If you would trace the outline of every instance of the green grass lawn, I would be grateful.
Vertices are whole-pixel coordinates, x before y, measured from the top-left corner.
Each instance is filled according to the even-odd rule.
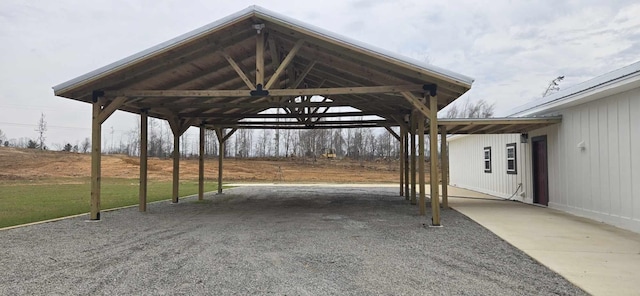
[[[44,182],[13,182],[5,184],[0,184],[0,228],[83,213],[87,213],[90,208],[90,179],[60,180],[48,180]],[[138,204],[139,184],[137,179],[108,179],[102,179],[101,194],[101,210]],[[148,202],[171,199],[172,191],[172,181],[148,181]],[[198,193],[198,181],[182,181],[179,188],[181,197]],[[205,182],[205,191],[213,191],[217,189],[217,182]]]

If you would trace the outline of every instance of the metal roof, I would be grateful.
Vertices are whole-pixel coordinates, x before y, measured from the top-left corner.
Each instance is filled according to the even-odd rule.
[[[630,65],[602,75],[578,84],[547,96],[530,102],[520,106],[511,111],[510,117],[532,116],[548,114],[560,109],[584,103],[629,90],[640,86],[640,61]]]
[[[116,99],[116,95],[139,94],[125,98],[116,109],[136,113],[147,110],[150,116],[165,119],[178,117],[192,120],[193,125],[205,121],[230,126],[241,121],[246,117],[273,108],[284,108],[288,114],[310,110],[308,116],[328,113],[319,106],[350,106],[367,114],[378,115],[389,124],[397,125],[397,119],[411,112],[414,107],[401,92],[402,86],[421,85],[437,85],[439,110],[469,90],[473,82],[472,78],[385,51],[304,23],[257,6],[252,6],[188,33],[53,87],[55,95],[85,102],[92,102],[93,91],[103,91],[114,96],[105,98],[108,104]],[[256,84],[257,42],[255,25],[264,25],[264,74],[266,82],[273,74],[279,79],[271,86],[274,91],[282,89],[306,89],[393,86],[401,86],[398,91],[388,92],[354,93],[328,92],[320,98],[311,94],[283,97],[258,97],[249,95],[250,86]],[[159,97],[153,97],[153,91],[180,91],[193,90],[190,96],[165,97],[166,93],[155,92]],[[274,74],[287,57],[292,59],[280,76]],[[422,90],[409,89],[417,99],[422,97]],[[224,97],[234,91],[247,93],[243,95]],[[134,90],[148,91],[135,93]],[[211,93],[219,94],[205,97]]]

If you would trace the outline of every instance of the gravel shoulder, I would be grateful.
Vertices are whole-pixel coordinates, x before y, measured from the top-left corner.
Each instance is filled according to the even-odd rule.
[[[586,295],[580,289],[458,212],[451,210],[442,211],[443,228],[425,228],[426,219],[417,215],[418,209],[397,196],[397,188],[331,187],[235,187],[223,195],[208,195],[202,203],[192,197],[181,200],[178,205],[165,202],[150,204],[147,213],[139,213],[135,207],[104,213],[101,222],[87,222],[84,216],[48,223],[0,231],[0,295],[38,295],[135,294],[140,295],[193,294],[358,295],[414,295],[437,294],[460,295]]]

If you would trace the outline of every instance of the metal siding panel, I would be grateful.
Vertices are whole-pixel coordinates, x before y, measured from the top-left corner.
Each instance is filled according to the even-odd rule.
[[[630,100],[630,129],[631,151],[633,152],[631,155],[631,177],[632,195],[633,211],[632,218],[636,220],[637,223],[640,223],[640,97],[636,93]]]
[[[583,152],[579,152],[580,157],[578,161],[578,169],[575,173],[577,178],[576,188],[580,193],[576,198],[581,200],[579,207],[586,209],[591,209],[593,206],[592,198],[588,186],[590,181],[590,163],[589,150]],[[586,143],[590,143],[589,138],[589,109],[582,107],[580,113],[580,133],[581,137],[578,141],[585,141]]]
[[[597,104],[598,115],[599,155],[598,163],[599,163],[599,178],[598,189],[600,190],[595,192],[599,194],[598,198],[600,201],[599,211],[606,214],[611,214],[611,195],[609,189],[609,179],[610,175],[609,164],[609,147],[610,143],[608,140],[610,133],[614,133],[617,131],[608,128],[608,112],[607,105],[612,103],[610,102],[614,100],[603,100]]]
[[[619,167],[621,166],[619,154],[620,141],[619,140],[620,129],[618,123],[618,103],[623,98],[619,98],[614,100],[607,105],[607,126],[609,130],[608,141],[609,145],[608,149],[609,155],[608,166],[609,164],[609,184],[610,208],[610,213],[613,215],[620,216],[621,212],[620,179],[620,171]]]
[[[598,113],[597,108],[593,106],[588,106],[589,117],[588,130],[588,139],[586,142],[586,148],[588,155],[589,169],[588,167],[589,176],[588,180],[591,180],[586,185],[588,189],[591,200],[591,205],[586,209],[594,211],[600,212],[600,199],[601,195],[599,191],[600,180],[599,151],[600,151],[599,146]]]
[[[620,199],[620,216],[628,218],[631,218],[633,213],[633,204],[631,166],[631,139],[632,135],[630,131],[630,105],[629,96],[626,96],[618,102],[619,141],[620,163],[619,161],[620,177]]]

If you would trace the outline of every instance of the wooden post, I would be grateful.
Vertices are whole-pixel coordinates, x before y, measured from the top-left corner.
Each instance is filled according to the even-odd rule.
[[[404,175],[405,185],[404,183],[405,191],[405,200],[409,200],[410,196],[409,179],[409,142],[409,133],[406,129],[403,135],[404,141]]]
[[[198,200],[203,200],[204,196],[204,170],[205,138],[205,129],[204,125],[200,125],[199,136],[199,172],[198,195]]]
[[[411,121],[410,134],[411,138],[410,142],[411,164],[411,190],[410,203],[415,206],[416,202],[416,149],[415,137],[416,117],[416,113],[414,112],[411,117]]]
[[[447,141],[447,131],[446,126],[441,126],[441,147],[440,151],[441,155],[441,167],[442,201],[442,207],[446,210],[448,207],[448,196],[449,172],[448,167],[449,165]]]
[[[178,203],[179,197],[179,167],[180,155],[179,142],[180,136],[179,132],[173,132],[174,136],[173,159],[173,186],[172,199],[172,203]]]
[[[425,177],[425,169],[424,165],[425,159],[425,154],[424,150],[425,146],[424,139],[425,130],[424,132],[425,118],[419,113],[417,117],[418,125],[418,151],[419,157],[418,161],[419,167],[418,166],[419,178],[419,189],[420,193],[419,200],[419,209],[420,215],[426,215]]]
[[[92,145],[91,149],[92,153],[91,168],[91,194],[90,217],[91,220],[100,220],[100,201],[101,179],[101,124],[100,120],[101,104],[99,99],[95,93],[93,98],[92,121]]]
[[[224,130],[220,128],[216,128],[216,132],[219,144],[218,163],[218,188],[217,190],[218,194],[222,194],[222,187],[223,169],[224,147]]]
[[[406,137],[404,136],[406,132],[404,127],[400,126],[400,145],[399,149],[400,155],[400,161],[399,159],[400,164],[399,168],[400,174],[400,196],[404,196],[404,173],[405,157],[406,157],[404,153],[405,148],[404,147],[406,144]]]
[[[439,204],[438,181],[438,172],[437,165],[438,161],[437,148],[437,137],[438,133],[437,118],[437,113],[438,109],[437,102],[437,97],[434,90],[430,97],[430,107],[431,115],[429,128],[430,140],[430,191],[431,195],[432,217],[432,226],[440,226],[440,208]]]
[[[139,196],[139,212],[146,212],[147,200],[147,188],[148,180],[147,182],[148,170],[148,155],[147,157],[148,150],[147,146],[148,142],[148,111],[143,109],[141,113],[140,138],[140,173]]]
[[[264,30],[259,30],[256,36],[256,87],[264,87],[264,49]]]

